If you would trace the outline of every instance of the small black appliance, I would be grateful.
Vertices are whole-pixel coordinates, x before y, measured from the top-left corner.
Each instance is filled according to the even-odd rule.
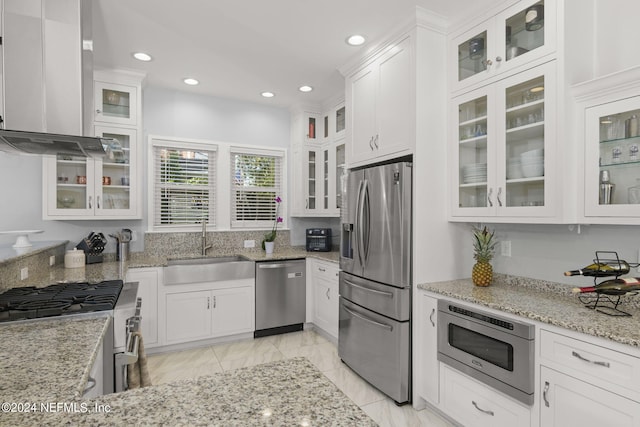
[[[306,230],[306,251],[312,251],[327,252],[331,251],[331,228],[311,228]]]

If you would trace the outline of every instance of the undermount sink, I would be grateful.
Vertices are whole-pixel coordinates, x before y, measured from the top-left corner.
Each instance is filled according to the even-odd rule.
[[[174,259],[170,259],[166,262],[168,266],[179,265],[189,265],[210,264],[214,264],[230,262],[247,262],[248,260],[241,256],[237,255],[235,256],[209,257],[186,258]]]
[[[174,259],[168,260],[167,265],[164,269],[164,285],[170,285],[177,284],[198,283],[250,279],[255,279],[255,266],[254,262],[240,256],[225,256],[223,257],[209,257]]]

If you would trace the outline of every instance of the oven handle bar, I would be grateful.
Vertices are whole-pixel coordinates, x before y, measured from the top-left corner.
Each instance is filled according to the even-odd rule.
[[[375,321],[350,310],[347,308],[343,306],[344,309],[349,313],[355,317],[359,318],[362,320],[372,324],[376,326],[381,327],[387,329],[391,332],[394,328],[390,325],[385,324]]]

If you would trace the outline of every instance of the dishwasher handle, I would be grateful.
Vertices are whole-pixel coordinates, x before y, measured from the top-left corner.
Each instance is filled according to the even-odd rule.
[[[259,269],[269,269],[284,268],[295,267],[299,267],[299,264],[295,263],[288,263],[284,262],[286,263],[259,263],[258,266]]]

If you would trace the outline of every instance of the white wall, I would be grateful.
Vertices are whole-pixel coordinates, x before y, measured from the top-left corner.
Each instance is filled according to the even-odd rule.
[[[596,0],[595,5],[596,26],[595,30],[596,52],[595,58],[597,58],[595,66],[596,77],[605,75],[634,66],[640,65],[639,42],[640,32],[638,28],[638,18],[640,14],[640,2],[629,0]],[[584,28],[585,32],[590,32],[590,28]]]

